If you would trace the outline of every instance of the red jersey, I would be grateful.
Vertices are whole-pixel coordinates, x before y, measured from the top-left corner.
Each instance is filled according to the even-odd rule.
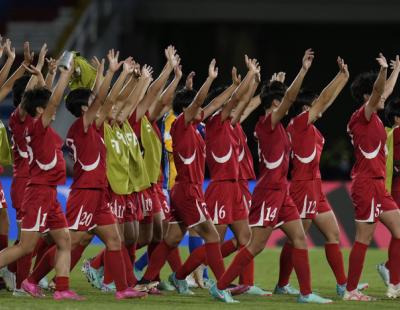
[[[257,182],[257,187],[269,189],[281,189],[287,187],[287,177],[289,162],[290,143],[286,130],[280,122],[272,130],[271,118],[272,114],[271,113],[265,116],[261,116],[255,127],[255,136],[258,140],[258,150],[260,170],[260,176]]]
[[[176,182],[181,182],[192,183],[202,185],[204,180],[205,160],[206,155],[205,150],[205,143],[197,129],[198,122],[196,123],[185,125],[184,113],[181,113],[174,122],[171,129],[171,133],[173,144],[173,154],[177,172]]]
[[[13,157],[13,177],[29,178],[29,163],[28,154],[25,137],[25,131],[28,126],[32,124],[33,120],[32,116],[26,115],[26,116],[24,121],[21,121],[19,114],[19,106],[13,112],[10,117],[9,122],[9,127],[11,134]]]
[[[348,124],[348,131],[354,147],[355,161],[351,174],[351,178],[385,178],[386,173],[386,169],[385,165],[386,161],[386,142],[387,136],[383,125],[377,113],[372,113],[370,121],[367,120],[365,116],[365,106],[363,106],[354,112]]]
[[[206,148],[206,159],[210,174],[211,180],[238,180],[239,176],[239,163],[238,159],[239,155],[239,147],[240,143],[238,138],[235,134],[230,118],[228,118],[224,121],[221,120],[221,113],[219,112],[210,117],[206,124],[205,136]]]
[[[49,126],[45,128],[42,121],[41,117],[34,120],[26,129],[25,137],[29,156],[29,171],[30,177],[29,184],[39,184],[53,186],[64,184],[66,180],[66,168],[65,161],[63,157],[62,149],[63,141],[55,131]]]
[[[400,127],[396,127],[393,131],[393,158],[394,162],[400,162]],[[400,191],[400,176],[396,175],[395,174],[395,170],[393,174],[392,191]],[[398,164],[395,164],[395,168],[393,169],[398,169]],[[397,175],[400,171],[396,171]]]
[[[73,182],[71,188],[107,188],[106,169],[106,148],[101,134],[104,133],[104,129],[97,130],[95,122],[90,126],[88,128],[86,133],[84,129],[83,117],[79,117],[72,125],[67,133],[66,144],[69,148],[74,162]]]
[[[308,124],[309,112],[305,111],[291,120],[287,128],[291,144],[291,153],[292,167],[291,174],[292,180],[307,180],[320,179],[321,177],[319,167],[320,159],[324,143],[324,138],[317,128],[312,124]]]
[[[240,146],[240,150],[238,158],[239,164],[239,179],[244,180],[248,180],[255,179],[254,167],[252,155],[250,150],[247,144],[247,138],[239,122],[234,128],[235,133],[239,141]]]

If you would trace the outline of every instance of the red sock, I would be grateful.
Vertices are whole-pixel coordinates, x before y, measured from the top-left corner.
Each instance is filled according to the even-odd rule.
[[[7,234],[3,235],[5,234],[0,234],[0,251],[8,247],[8,236]]]
[[[179,280],[183,280],[199,266],[204,262],[206,255],[206,249],[205,245],[202,245],[194,250],[190,255],[182,266],[176,273],[176,278]]]
[[[177,272],[182,266],[182,263],[180,255],[179,249],[177,246],[175,249],[171,250],[167,258],[168,264],[169,264],[171,269],[173,272]]]
[[[58,277],[56,275],[54,282],[55,280],[56,290],[57,291],[64,291],[69,290],[69,277],[62,276]]]
[[[310,266],[309,264],[308,249],[301,249],[293,248],[292,253],[292,258],[293,266],[295,270],[298,280],[301,294],[305,296],[312,293],[311,284]]]
[[[390,283],[394,285],[397,285],[400,281],[400,263],[399,265],[400,259],[400,239],[397,239],[392,237],[389,248],[389,265]]]
[[[124,260],[125,270],[127,283],[129,287],[133,287],[136,285],[137,281],[134,275],[133,270],[133,266],[126,247],[124,243],[122,243],[121,247]]]
[[[104,257],[105,249],[103,249],[103,250],[99,252],[99,254],[90,261],[90,266],[95,269],[99,269],[101,267],[105,265],[104,262]]]
[[[163,240],[152,253],[154,254],[149,257],[149,263],[146,271],[143,277],[144,281],[145,280],[151,281],[155,279],[164,265],[166,261],[169,254],[174,248],[166,244]]]
[[[36,283],[36,284],[44,277],[54,268],[55,264],[56,246],[54,245],[44,254],[41,260],[37,263],[28,279],[30,283]]]
[[[356,289],[358,285],[361,275],[364,263],[366,253],[368,245],[361,243],[356,241],[353,246],[349,257],[348,280],[346,289],[348,291],[352,291]]]
[[[327,260],[336,278],[336,280],[337,284],[342,285],[346,283],[347,283],[347,279],[344,268],[344,265],[342,253],[340,249],[339,244],[333,243],[327,244],[329,243],[325,244],[325,251]]]
[[[279,274],[278,287],[282,287],[286,286],[289,282],[290,276],[292,272],[293,268],[293,262],[292,257],[293,247],[290,243],[286,242],[285,243],[281,251],[280,257]]]
[[[252,259],[247,266],[244,267],[242,272],[239,277],[239,284],[250,286],[253,286],[254,284],[254,259]],[[240,246],[240,249],[244,248],[246,246]]]
[[[37,244],[36,245],[34,252],[36,257],[34,267],[35,269],[36,267],[44,255],[54,244],[49,245],[44,239],[40,238]]]
[[[128,253],[129,256],[131,261],[132,267],[135,263],[136,255],[136,243],[134,243],[130,245],[126,245],[126,246]]]
[[[161,243],[158,242],[151,242],[148,246],[147,248],[148,258],[151,259],[152,254],[157,246]],[[160,281],[160,272],[151,280]]]
[[[206,257],[208,264],[213,272],[217,280],[222,276],[225,271],[225,269],[223,259],[221,252],[221,250],[220,243],[216,242],[213,242],[209,243],[205,243]]]
[[[86,246],[81,245],[77,245],[71,252],[71,259],[70,270],[72,271],[73,269],[79,261],[86,247]]]
[[[7,267],[9,271],[15,273],[16,275],[17,271],[17,261],[16,261],[12,262],[12,263],[7,266],[9,267]],[[17,245],[19,242],[18,238],[16,241],[15,239],[14,245]]]
[[[234,239],[229,239],[231,240],[226,241],[221,244],[221,253],[224,258],[235,252],[238,249],[234,241]]]
[[[242,248],[239,252],[234,258],[232,262],[226,271],[218,280],[217,284],[217,288],[221,290],[225,290],[239,275],[248,264],[253,260],[254,256],[248,251],[247,247]]]
[[[104,259],[105,271],[110,270],[112,274],[113,278],[109,283],[114,280],[116,287],[116,291],[122,291],[128,288],[126,277],[125,265],[123,255],[121,250],[113,251],[105,250],[104,255]]]
[[[29,254],[22,257],[16,261],[17,268],[16,277],[16,288],[19,289],[21,288],[21,283],[27,278],[28,278],[31,267],[32,261],[32,254]]]

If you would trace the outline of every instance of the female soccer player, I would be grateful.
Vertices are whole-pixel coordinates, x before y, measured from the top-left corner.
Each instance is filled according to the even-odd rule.
[[[285,92],[283,84],[275,82],[265,88],[260,96],[265,109],[265,115],[260,117],[255,129],[255,134],[258,139],[259,145],[260,176],[253,194],[253,205],[250,210],[249,221],[252,228],[252,234],[250,242],[237,254],[229,267],[215,285],[211,287],[210,292],[213,297],[220,299],[221,291],[227,288],[230,283],[236,278],[254,257],[262,251],[274,227],[278,225],[283,229],[293,244],[293,264],[299,281],[301,293],[297,301],[304,303],[328,303],[333,302],[312,293],[308,252],[304,232],[297,209],[287,192],[287,174],[289,163],[290,140],[283,126],[280,122],[296,99],[304,78],[312,63],[314,56],[313,51],[309,49],[305,53],[300,71],[290,87]]]

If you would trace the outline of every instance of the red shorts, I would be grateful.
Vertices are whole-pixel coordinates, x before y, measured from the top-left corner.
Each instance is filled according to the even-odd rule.
[[[208,213],[206,204],[204,200],[204,195],[202,189],[202,185],[187,183],[175,183],[171,191],[171,212],[170,223],[183,223],[189,228],[193,227],[201,223],[211,219],[209,213]]]
[[[326,201],[326,198],[322,191],[321,179],[313,179],[315,180],[310,180],[292,181],[290,187],[290,195],[295,203],[298,209],[301,219],[315,219],[316,215],[322,213],[331,211],[330,207]]]
[[[384,179],[362,178],[352,180],[351,195],[355,211],[355,221],[371,223],[377,222],[381,214],[386,211],[397,210],[398,206],[390,194],[386,191]]]
[[[7,208],[7,205],[4,192],[1,182],[0,183],[0,209],[5,208]]]
[[[392,197],[398,206],[400,207],[400,191],[392,190],[392,194],[391,192]]]
[[[252,205],[250,210],[249,219],[249,225],[252,227],[271,227],[275,228],[283,224],[300,218],[297,208],[286,189],[272,189],[258,188],[256,187],[253,193]]]
[[[22,205],[24,212],[21,229],[23,231],[45,232],[49,230],[53,230],[67,228],[68,226],[64,213],[62,211],[61,206],[57,200],[57,192],[55,187],[44,185],[32,184],[27,186],[24,193],[24,197]]]
[[[252,195],[249,189],[248,182],[248,180],[239,180],[239,184],[242,192],[243,197],[243,201],[248,211],[250,210],[252,203]]]
[[[115,219],[108,204],[107,203],[105,198],[106,194],[106,190],[100,189],[72,189],[68,197],[66,209],[66,216],[69,227],[70,230],[81,231],[87,231],[91,230],[97,226],[102,226],[115,224]]]
[[[133,193],[125,196],[126,204],[126,208],[125,212],[124,221],[128,223],[128,222],[139,221],[143,219],[142,211],[140,207],[139,208],[137,193]]]
[[[160,213],[162,211],[161,202],[160,202],[158,193],[156,188],[157,186],[158,185],[154,184],[149,188],[144,190],[138,193],[138,200],[139,206],[142,210],[143,216],[143,220],[142,218],[141,223],[147,224],[152,223],[154,214]]]
[[[238,181],[226,181],[211,181],[208,186],[205,193],[205,200],[207,205],[208,213],[210,214],[215,225],[228,225],[240,220],[248,219],[248,209],[246,208],[246,204],[243,199],[243,193]]]
[[[13,207],[16,211],[16,218],[17,222],[21,222],[23,217],[23,211],[22,206],[25,189],[27,185],[27,183],[29,179],[27,178],[20,178],[16,177],[18,178],[13,178],[12,182],[11,187],[10,193]]]
[[[168,221],[169,221],[170,215],[170,208],[166,195],[163,190],[161,184],[156,184],[155,189],[157,193],[158,199],[160,203],[162,209],[163,215],[163,220]]]
[[[118,224],[122,224],[124,223],[124,219],[126,208],[126,203],[125,196],[114,193],[111,189],[107,189],[109,190],[106,190],[105,200],[111,210],[111,211],[118,223]]]

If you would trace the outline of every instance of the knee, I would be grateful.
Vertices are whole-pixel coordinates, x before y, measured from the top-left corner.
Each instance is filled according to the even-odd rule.
[[[260,241],[261,240],[254,240],[254,239],[248,244],[247,248],[251,254],[252,252],[253,256],[255,256],[262,252],[265,247],[265,243]]]
[[[20,248],[23,255],[21,256],[29,255],[27,254],[32,254],[34,251],[36,246],[37,245],[31,242],[21,242],[21,241],[16,245],[15,246]]]
[[[111,235],[105,240],[105,244],[108,250],[115,251],[120,250],[121,248],[121,239],[117,233]]]
[[[339,243],[339,241],[340,235],[339,230],[335,230],[335,231],[330,232],[327,234],[326,235],[326,242],[329,243]]]
[[[251,237],[251,232],[249,228],[248,230],[244,231],[238,236],[237,241],[241,247],[247,245]]]
[[[61,235],[57,236],[56,245],[58,250],[71,250],[71,238],[68,230],[66,228]]]
[[[220,243],[221,241],[221,239],[218,233],[215,229],[208,229],[206,230],[205,230],[202,236],[206,243],[216,243],[214,242]]]
[[[291,239],[291,244],[292,242],[293,247],[301,249],[306,249],[307,247],[306,237],[304,233],[302,234],[298,233],[300,234],[293,235]]]
[[[166,239],[165,237],[164,241],[168,246],[173,248],[178,247],[181,240],[180,238],[176,236],[172,236],[170,235],[171,236],[166,236]]]

